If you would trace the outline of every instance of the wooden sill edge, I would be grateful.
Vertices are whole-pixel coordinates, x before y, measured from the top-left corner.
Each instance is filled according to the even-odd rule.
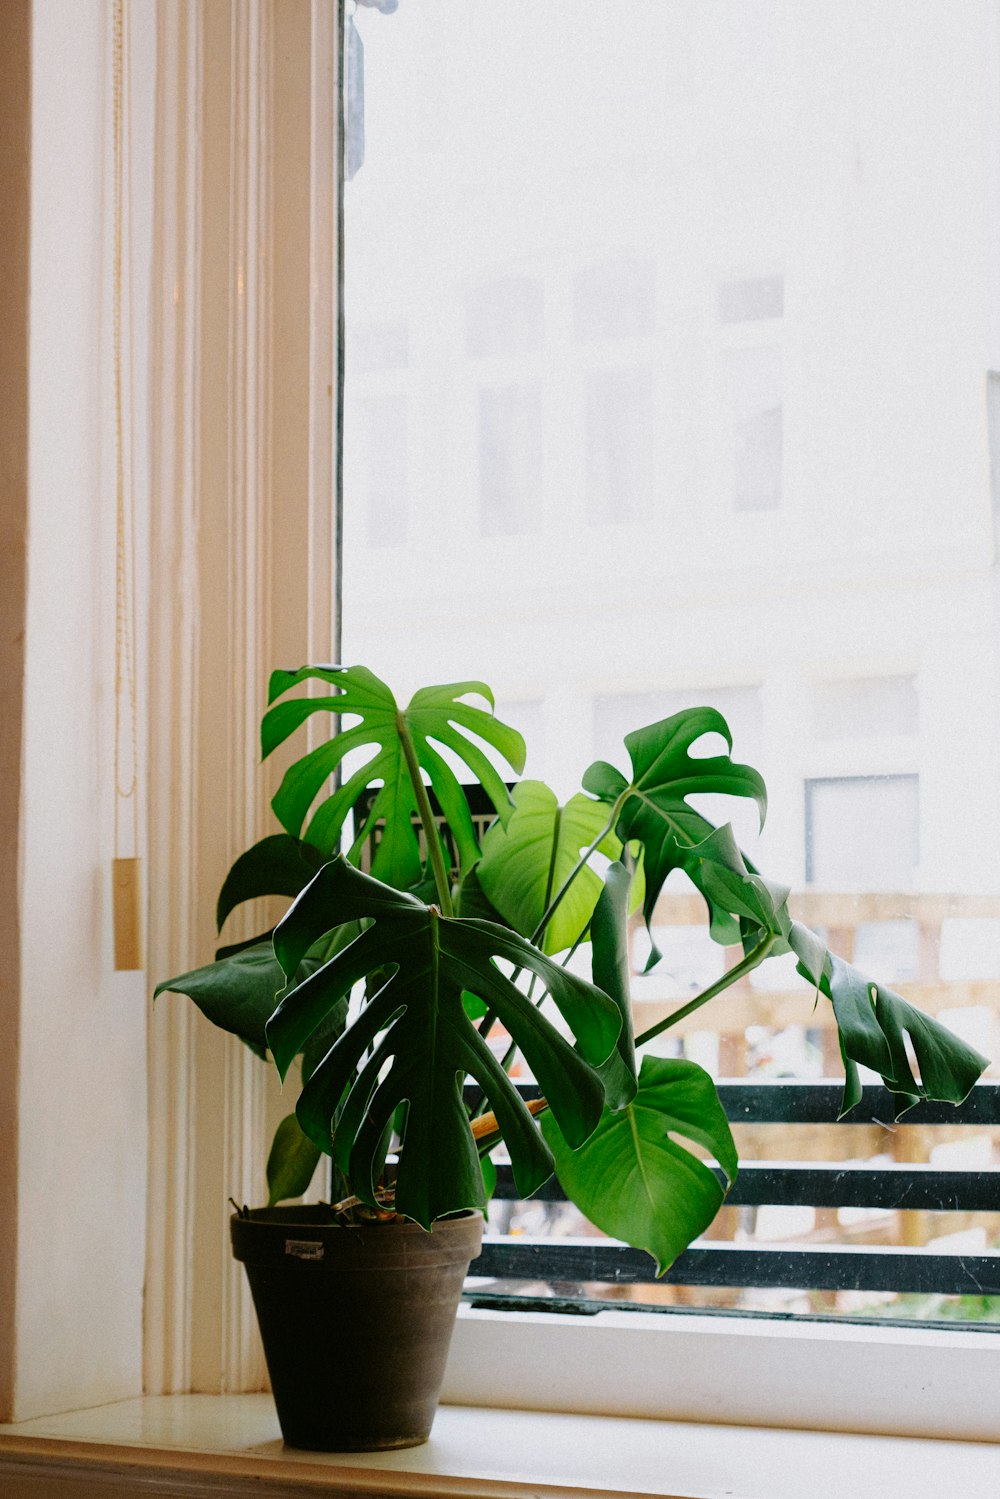
[[[140,1437],[120,1417],[143,1402],[124,1402],[68,1417],[37,1420],[0,1428],[0,1493],[8,1499],[109,1499],[124,1492],[193,1499],[294,1499],[320,1492],[349,1499],[621,1499],[721,1499],[722,1495],[747,1496],[744,1484],[754,1473],[771,1499],[799,1496],[803,1461],[813,1472],[851,1467],[854,1498],[877,1492],[864,1484],[889,1467],[913,1499],[940,1498],[940,1483],[923,1470],[926,1459],[935,1470],[943,1457],[963,1499],[995,1498],[1000,1491],[1000,1454],[979,1444],[743,1427],[708,1427],[628,1418],[571,1416],[549,1413],[442,1407],[438,1452],[425,1448],[371,1456],[296,1454],[274,1439],[274,1420],[244,1423],[237,1439],[223,1430],[224,1403],[253,1397],[180,1396],[155,1399],[162,1413],[170,1402],[219,1402],[219,1438],[213,1438],[211,1424],[201,1427],[202,1436]],[[537,1478],[523,1476],[532,1451],[555,1445],[565,1452],[585,1431],[591,1440],[613,1444],[614,1464],[565,1462],[565,1478],[552,1462],[540,1462]],[[501,1447],[523,1455],[508,1476],[480,1457]],[[60,1421],[78,1430],[57,1435]],[[81,1420],[88,1426],[87,1436],[78,1434]],[[628,1483],[630,1467],[638,1483]]]

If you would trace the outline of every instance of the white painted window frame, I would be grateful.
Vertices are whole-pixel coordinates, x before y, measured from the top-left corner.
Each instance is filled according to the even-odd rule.
[[[210,949],[212,900],[229,858],[267,828],[265,806],[274,771],[257,772],[254,737],[268,671],[275,664],[329,654],[334,639],[336,419],[338,309],[334,293],[337,231],[335,7],[329,0],[242,0],[230,7],[162,0],[158,4],[159,96],[157,357],[154,396],[153,596],[160,606],[151,677],[150,863],[155,902],[150,914],[150,974],[190,967]],[[988,1439],[1000,1437],[995,1398],[1000,1336],[607,1312],[593,1319],[462,1309],[450,1363],[445,1399],[491,1405]],[[227,1195],[255,1196],[274,1106],[264,1069],[237,1045],[210,1031],[188,1005],[159,1005],[150,1041],[151,1149],[145,1367],[149,1393],[259,1389],[263,1374],[248,1296],[227,1251]],[[302,188],[308,162],[308,211],[290,227],[278,193]],[[294,278],[308,287],[308,328],[280,302]],[[222,767],[222,828],[204,825],[214,786],[210,766]],[[294,621],[282,608],[292,596],[302,603]],[[234,694],[211,690],[219,680],[234,683]]]
[[[216,894],[232,858],[274,827],[267,805],[281,756],[259,767],[258,727],[272,668],[332,658],[337,634],[338,145],[337,6],[328,0],[158,0],[152,405],[152,506],[150,544],[149,972],[151,983],[207,961],[216,944],[213,916]],[[228,1198],[260,1200],[268,1140],[288,1105],[269,1070],[235,1040],[212,1029],[189,1003],[167,998],[156,1004],[149,1039],[150,1150],[144,1355],[147,1392],[259,1390],[264,1371],[248,1290],[228,1250]],[[260,910],[227,927],[228,941],[250,935],[266,923]]]

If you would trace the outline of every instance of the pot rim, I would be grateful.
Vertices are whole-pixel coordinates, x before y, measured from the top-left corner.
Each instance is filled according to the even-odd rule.
[[[429,1231],[411,1220],[347,1224],[329,1221],[329,1205],[251,1209],[248,1214],[234,1213],[229,1220],[233,1255],[238,1261],[324,1269],[347,1268],[364,1269],[393,1262],[403,1269],[434,1263],[470,1261],[478,1255],[484,1224],[483,1215],[473,1208],[453,1217],[435,1220]]]

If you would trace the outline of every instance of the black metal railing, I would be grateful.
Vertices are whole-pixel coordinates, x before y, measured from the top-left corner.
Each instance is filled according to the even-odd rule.
[[[697,1240],[674,1264],[663,1279],[678,1285],[1000,1296],[1000,1253],[945,1253],[932,1247],[813,1243],[773,1245]],[[752,1208],[769,1205],[1000,1213],[1000,1168],[973,1170],[904,1163],[900,1164],[769,1161],[744,1163],[726,1205]],[[892,1123],[891,1095],[881,1087],[865,1087],[861,1102],[842,1121],[837,1118],[842,1086],[836,1082],[720,1082],[719,1093],[731,1123],[761,1125],[884,1125],[888,1130],[913,1125],[1000,1126],[1000,1083],[979,1084],[962,1106],[919,1104],[897,1126]],[[642,1284],[656,1280],[656,1265],[646,1253],[602,1237],[500,1237],[487,1234],[481,1256],[470,1269],[474,1276],[506,1281]],[[508,1167],[499,1166],[495,1199],[516,1200],[518,1195]],[[536,1196],[551,1203],[566,1200],[554,1178]],[[525,1085],[526,1097],[538,1091]]]

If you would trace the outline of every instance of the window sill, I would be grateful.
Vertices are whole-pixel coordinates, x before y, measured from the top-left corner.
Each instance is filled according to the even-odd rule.
[[[672,1421],[690,1424],[813,1430],[828,1433],[994,1443],[1000,1441],[1000,1331],[861,1323],[757,1319],[675,1312],[668,1315],[608,1310],[586,1317],[535,1311],[498,1311],[462,1306],[459,1314],[445,1376],[444,1399],[454,1404]]]
[[[311,1454],[283,1448],[269,1395],[187,1395],[144,1398],[0,1427],[0,1488],[6,1499],[100,1499],[123,1491],[171,1496],[245,1496],[250,1485],[258,1499],[286,1499],[311,1493],[437,1499],[675,1499],[801,1499],[806,1473],[811,1499],[842,1499],[846,1482],[856,1499],[906,1492],[908,1499],[936,1499],[955,1492],[967,1499],[996,1499],[1000,1454],[992,1444],[714,1425],[451,1406],[441,1407],[429,1444],[395,1453],[360,1455]]]

